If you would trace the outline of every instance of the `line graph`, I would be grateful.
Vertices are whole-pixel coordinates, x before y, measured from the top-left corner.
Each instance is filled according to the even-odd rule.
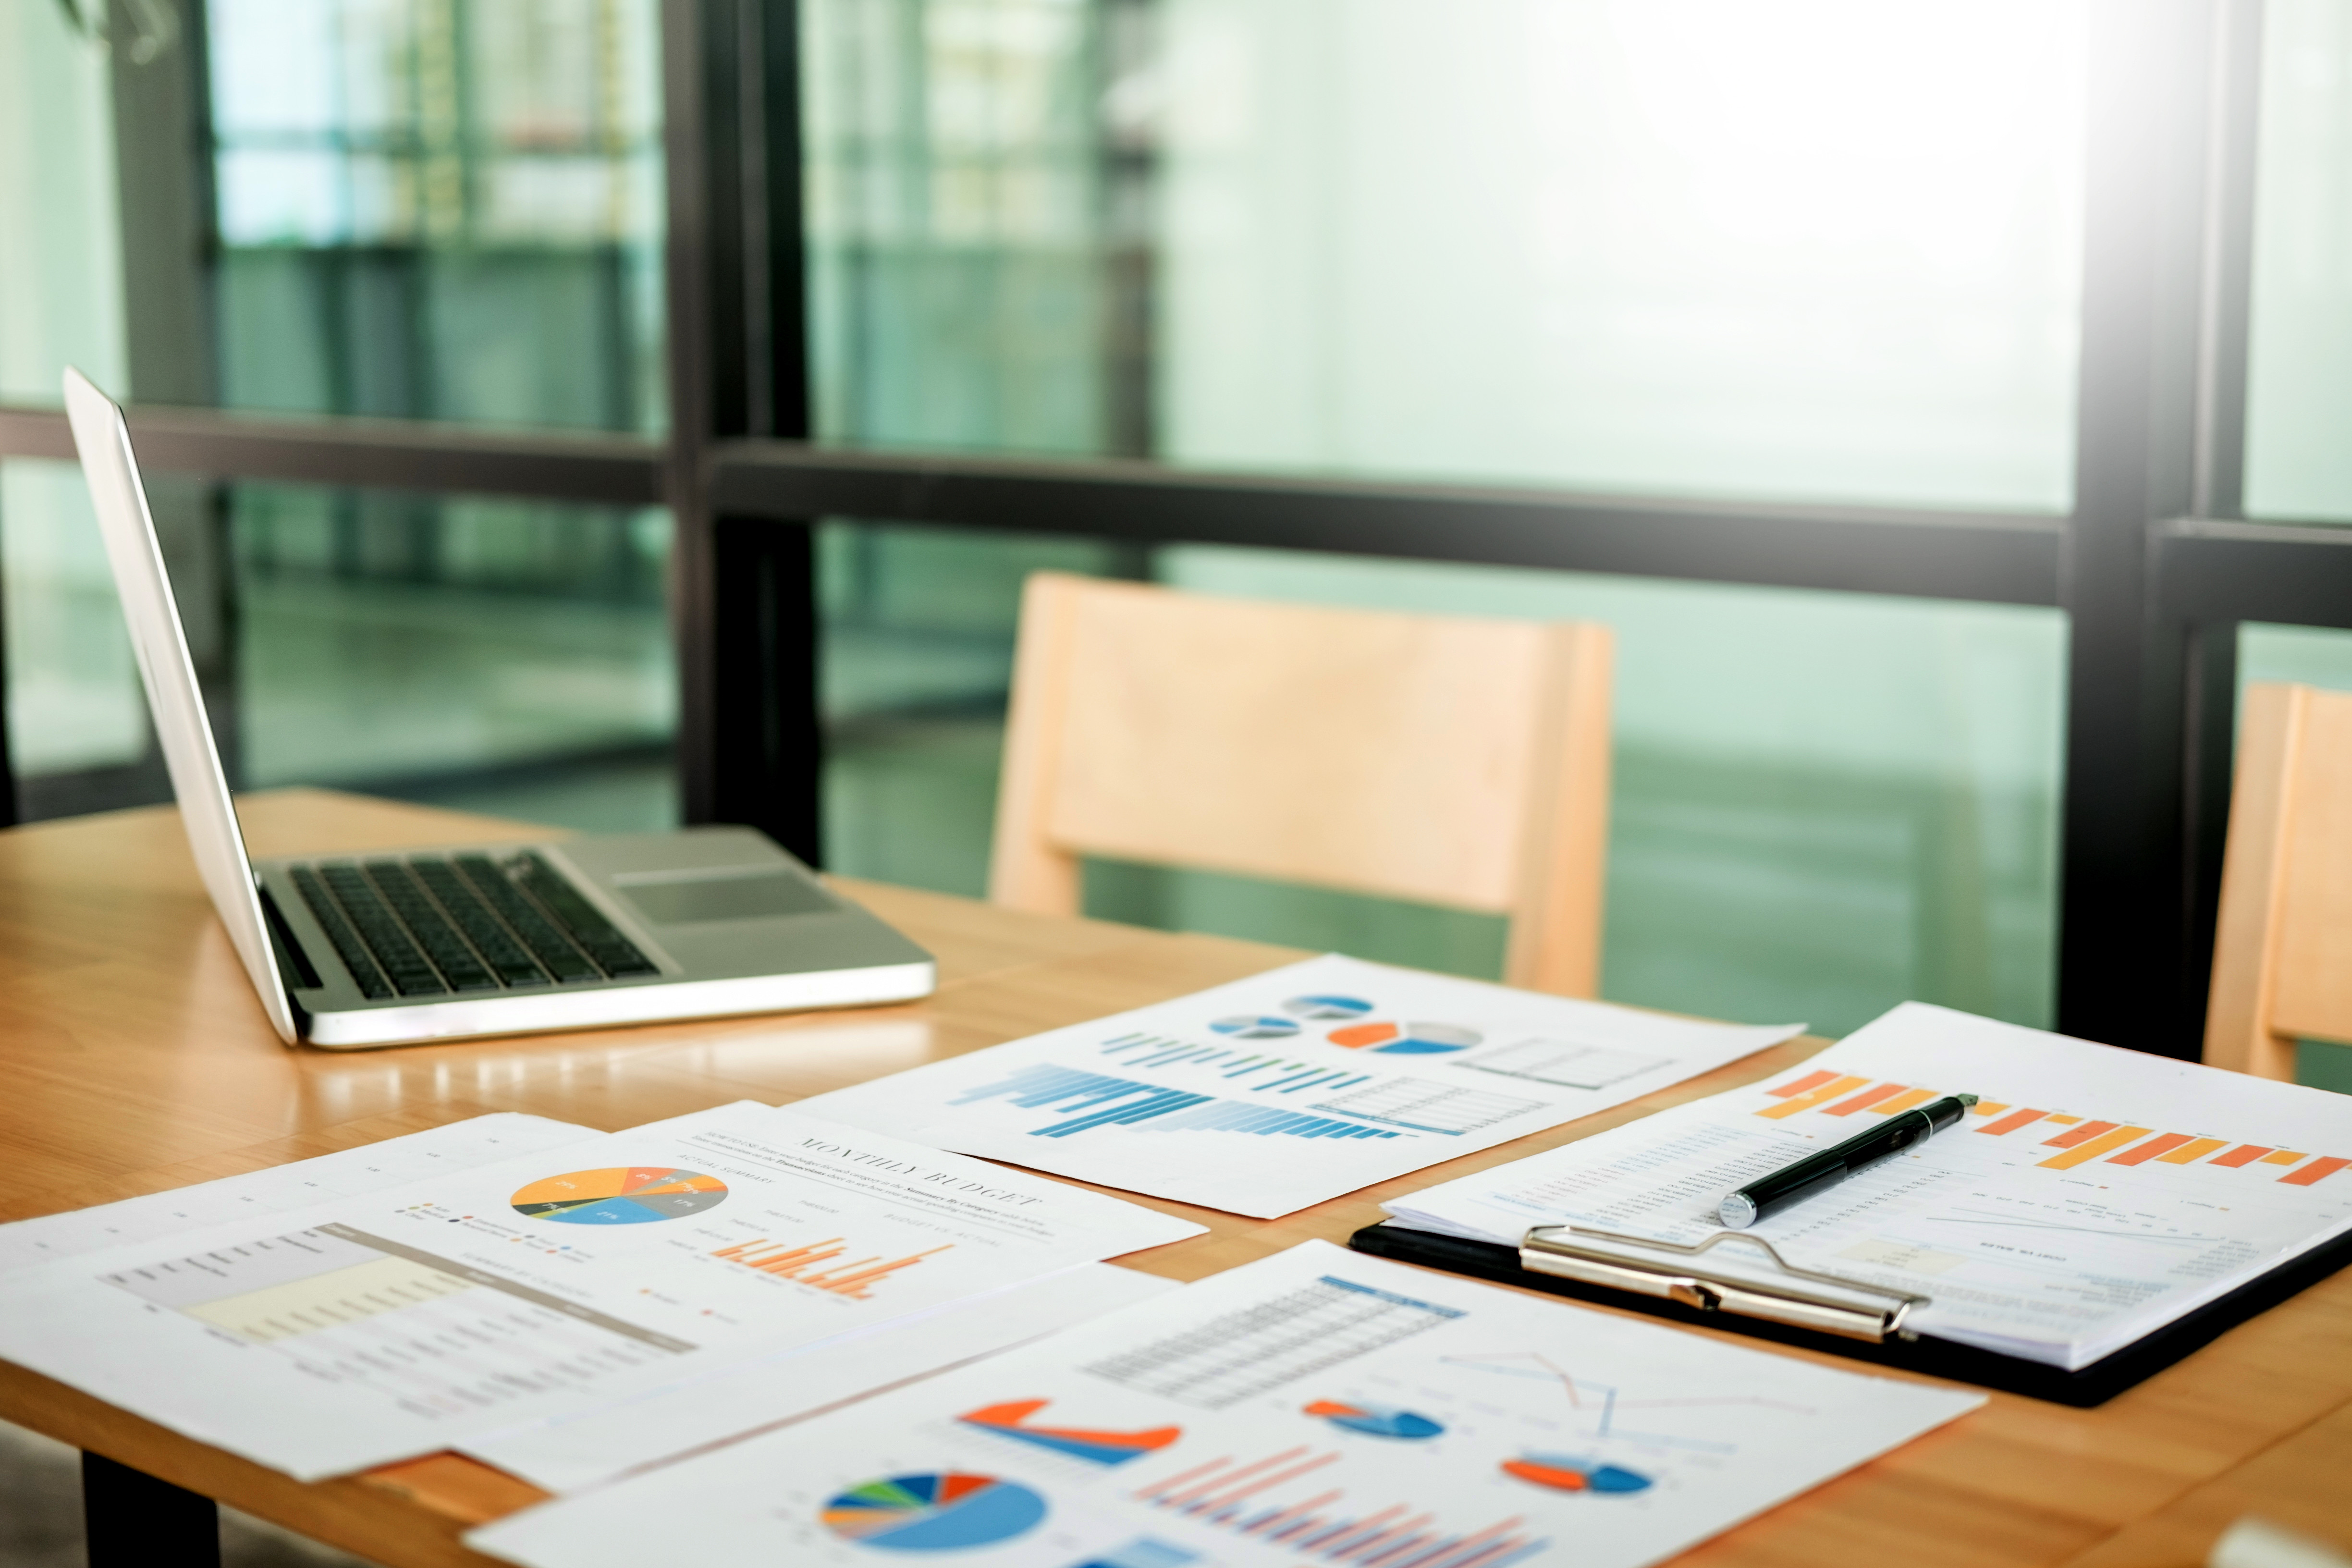
[[[1440,1357],[1441,1363],[1484,1373],[1556,1384],[1571,1410],[1591,1415],[1597,1426],[1592,1436],[1722,1454],[1738,1452],[1738,1445],[1666,1434],[1627,1430],[1617,1426],[1619,1412],[1744,1406],[1806,1415],[1817,1414],[1812,1407],[1762,1396],[1734,1394],[1626,1398],[1622,1388],[1572,1373],[1539,1352],[1523,1351]]]

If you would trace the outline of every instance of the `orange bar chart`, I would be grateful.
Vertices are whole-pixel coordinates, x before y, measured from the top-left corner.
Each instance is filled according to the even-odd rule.
[[[2039,1163],[2044,1168],[2066,1169],[2083,1163],[2137,1141],[2151,1131],[2150,1128],[2127,1126],[2113,1129]],[[2092,1123],[2093,1127],[2111,1124]]]
[[[715,1250],[712,1256],[762,1272],[856,1300],[871,1300],[869,1287],[877,1280],[952,1247],[949,1244],[886,1262],[877,1255],[829,1270],[821,1268],[849,1250],[841,1237],[793,1247],[761,1238]]]
[[[2227,1139],[2168,1131],[2150,1137],[2155,1129],[1988,1100],[1972,1107],[1972,1115],[1986,1119],[1974,1131],[2000,1138],[2030,1128],[2047,1134],[2039,1146],[2058,1152],[2037,1162],[2038,1168],[2066,1170],[2097,1160],[2128,1168],[2147,1164],[2188,1165],[2202,1162],[2207,1168],[2280,1167],[2277,1182],[2308,1187],[2352,1165],[2352,1157],[2315,1159],[2309,1152],[2260,1144],[2234,1144]],[[1818,1068],[1764,1091],[1779,1102],[1760,1108],[1753,1114],[1776,1121],[1811,1110],[1842,1118],[1864,1111],[1881,1116],[1899,1114],[1945,1091],[1834,1073]]]

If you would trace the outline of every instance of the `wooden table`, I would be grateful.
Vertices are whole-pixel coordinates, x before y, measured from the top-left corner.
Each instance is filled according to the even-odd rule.
[[[1273,946],[1002,911],[966,900],[872,884],[840,884],[940,957],[940,989],[921,1005],[349,1053],[286,1048],[275,1039],[200,889],[174,813],[153,809],[0,832],[0,1219],[15,1219],[265,1167],[493,1110],[524,1110],[611,1131],[747,1097],[776,1103],[1259,972],[1302,955]],[[1984,1409],[1717,1538],[1682,1559],[1685,1563],[2000,1568],[2058,1562],[2121,1568],[2193,1564],[2229,1521],[2248,1510],[2352,1544],[2352,1270],[2249,1323],[2102,1408],[2083,1412],[1997,1394]],[[26,1370],[0,1363],[0,1416],[397,1568],[491,1563],[458,1543],[461,1530],[539,1499],[534,1488],[446,1454],[309,1486],[183,1437]],[[1336,1240],[1380,1216],[1379,1201],[1779,1071],[1824,1045],[1806,1038],[1601,1115],[1265,1223],[1143,1199],[1210,1226],[1210,1234],[1126,1260],[1169,1278],[1194,1279],[1316,1237]],[[249,798],[244,818],[256,854],[512,839],[518,825],[302,790]]]

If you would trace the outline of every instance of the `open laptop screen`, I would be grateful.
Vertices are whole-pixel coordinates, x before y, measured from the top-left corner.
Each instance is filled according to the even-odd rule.
[[[290,1043],[297,1037],[291,1005],[274,959],[247,854],[212,734],[121,409],[81,374],[68,367],[63,378],[67,409],[154,724],[194,858],[205,884],[278,1034]]]

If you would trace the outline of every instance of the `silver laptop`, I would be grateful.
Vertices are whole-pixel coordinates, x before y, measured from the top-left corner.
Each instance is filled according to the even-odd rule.
[[[198,867],[212,900],[279,1037],[335,1049],[769,1011],[889,1003],[927,995],[935,986],[931,955],[873,916],[826,889],[802,864],[753,829],[726,826],[484,847],[249,860],[216,752],[121,409],[77,371],[67,370],[65,399],[162,749]]]

